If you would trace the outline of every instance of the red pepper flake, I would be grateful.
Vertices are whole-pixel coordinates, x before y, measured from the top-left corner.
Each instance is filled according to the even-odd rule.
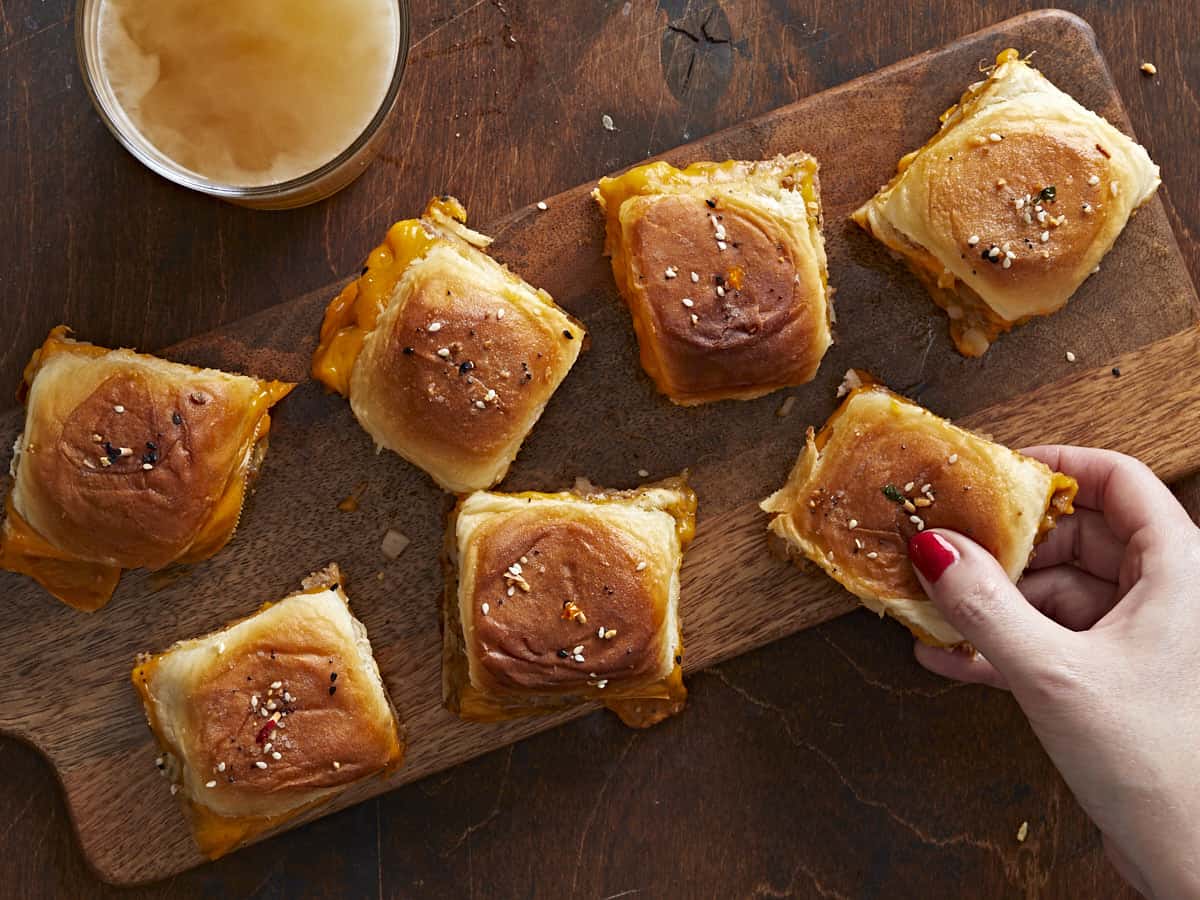
[[[267,738],[272,732],[276,728],[277,724],[275,720],[269,720],[263,725],[256,738],[256,743],[261,745],[265,742]]]

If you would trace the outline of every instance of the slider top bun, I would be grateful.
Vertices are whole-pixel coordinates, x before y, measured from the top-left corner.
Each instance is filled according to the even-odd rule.
[[[696,162],[681,170],[661,161],[639,166],[619,176],[601,179],[594,195],[606,215],[606,253],[611,257],[616,284],[633,317],[643,366],[661,392],[680,405],[692,405],[722,399],[752,399],[782,387],[811,381],[830,342],[832,313],[822,232],[817,160],[805,153],[795,153],[763,161]]]
[[[971,86],[958,103],[943,115],[941,129],[923,148],[902,158],[894,178],[853,215],[854,220],[906,261],[950,316],[952,337],[962,354],[979,356],[1000,333],[1034,316],[1048,315],[1061,308],[1100,263],[1136,209],[1150,199],[1160,183],[1159,170],[1142,147],[1055,86],[1013,50],[1005,50],[986,79]]]
[[[549,710],[582,698],[604,700],[620,712],[615,701],[679,701],[685,696],[681,678],[681,631],[678,612],[679,574],[683,549],[693,533],[695,496],[680,478],[628,492],[590,490],[552,494],[474,493],[460,503],[446,536],[451,568],[446,597],[447,655],[444,667],[446,691],[451,708],[468,718],[488,720]]]
[[[14,450],[14,481],[0,543],[0,560],[5,568],[31,575],[62,601],[82,609],[95,609],[107,602],[123,568],[154,568],[211,557],[230,539],[238,523],[247,481],[255,474],[265,452],[270,410],[294,385],[173,363],[125,349],[111,350],[71,339],[65,326],[54,329],[27,366],[22,393],[27,404],[25,429]]]
[[[364,626],[351,613],[336,565],[307,580],[305,589],[204,637],[179,642],[161,654],[141,658],[131,678],[143,702],[149,723],[164,753],[161,765],[181,795],[202,852],[213,858],[336,794],[352,782],[399,766],[404,749],[397,719],[383,685]]]
[[[549,399],[577,359],[586,336],[583,326],[559,308],[545,291],[535,289],[483,252],[491,240],[465,227],[465,211],[454,198],[433,199],[422,218],[393,224],[384,243],[371,252],[363,274],[329,305],[313,362],[313,376],[348,397],[357,420],[375,441],[425,470],[446,490],[458,492],[487,488],[501,480]]]
[[[818,433],[808,428],[806,444],[785,485],[761,504],[763,511],[774,514],[769,527],[793,552],[817,564],[870,608],[896,617],[925,642],[945,646],[961,644],[963,637],[944,620],[924,594],[907,558],[907,544],[912,535],[923,528],[945,528],[968,535],[995,556],[1014,583],[1026,568],[1036,546],[1054,526],[1059,516],[1071,513],[1077,482],[1039,462],[947,422],[916,404],[852,373],[854,388]]]

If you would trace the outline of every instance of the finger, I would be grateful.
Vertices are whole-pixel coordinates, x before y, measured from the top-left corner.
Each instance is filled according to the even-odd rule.
[[[1027,447],[1022,452],[1076,479],[1080,487],[1074,503],[1079,506],[1103,512],[1107,523],[1118,540],[1125,542],[1139,529],[1153,523],[1169,525],[1177,521],[1191,523],[1186,512],[1169,490],[1147,466],[1132,457],[1106,450],[1060,445]]]
[[[1145,897],[1150,897],[1151,893],[1149,884],[1140,870],[1132,861],[1130,857],[1119,847],[1115,841],[1104,833],[1102,840],[1105,852],[1109,860],[1117,871],[1131,886]]]
[[[1073,515],[1058,518],[1056,526],[1042,543],[1036,546],[1029,568],[1035,570],[1077,561],[1085,571],[1114,584],[1117,580],[1126,545],[1117,539],[1105,520],[1104,514],[1091,509],[1078,508]]]
[[[987,551],[965,536],[951,531],[935,529],[916,533],[909,542],[909,557],[927,595],[942,615],[1012,683],[1020,674],[1032,674],[1033,660],[1055,658],[1070,633],[1036,610],[1010,581],[1005,571]]]
[[[1062,626],[1075,631],[1087,630],[1093,626],[1115,606],[1119,595],[1115,583],[1096,577],[1072,565],[1061,565],[1028,573],[1018,584],[1018,589],[1033,606]]]
[[[1008,690],[1008,684],[1002,675],[979,652],[933,647],[917,641],[914,648],[915,657],[921,665],[930,671],[947,678],[963,682],[984,684],[1004,690]]]

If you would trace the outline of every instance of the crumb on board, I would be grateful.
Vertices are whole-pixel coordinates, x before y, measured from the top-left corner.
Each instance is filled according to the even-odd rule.
[[[1029,830],[1029,825],[1028,821],[1023,821],[1017,830],[1016,837],[1018,842],[1023,842],[1027,839]]]
[[[381,552],[390,559],[396,559],[401,555],[410,543],[410,539],[402,532],[391,527],[385,534],[381,543]]]

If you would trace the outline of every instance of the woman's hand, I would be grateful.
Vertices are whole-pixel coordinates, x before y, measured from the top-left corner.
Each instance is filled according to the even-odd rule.
[[[1010,689],[1046,750],[1083,807],[1103,833],[1106,850],[1119,871],[1141,892],[1156,897],[1200,897],[1200,533],[1176,499],[1149,469],[1135,459],[1109,451],[1048,445],[1023,451],[1080,482],[1075,515],[1064,518],[1037,551],[1030,570],[1016,587],[988,552],[959,533],[931,530],[914,536],[909,555],[932,602],[978,651],[975,655],[917,645],[916,656],[925,667],[943,676]]]

